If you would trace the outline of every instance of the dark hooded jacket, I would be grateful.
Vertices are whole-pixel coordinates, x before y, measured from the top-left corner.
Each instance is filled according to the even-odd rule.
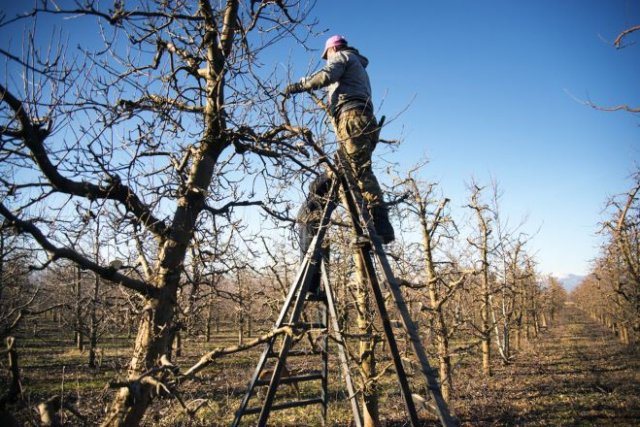
[[[301,79],[300,83],[306,91],[327,87],[331,113],[335,118],[342,112],[356,108],[367,109],[372,113],[371,90],[369,78],[365,69],[369,63],[368,59],[360,54],[357,49],[349,47],[336,52],[320,71],[310,76]]]

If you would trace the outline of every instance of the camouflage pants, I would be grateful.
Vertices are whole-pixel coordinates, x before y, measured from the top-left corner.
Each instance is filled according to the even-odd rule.
[[[382,203],[383,198],[381,189],[372,169],[372,154],[378,139],[379,129],[375,118],[372,114],[355,109],[340,113],[337,125],[337,134],[339,141],[339,148],[345,156],[366,202],[370,206]]]

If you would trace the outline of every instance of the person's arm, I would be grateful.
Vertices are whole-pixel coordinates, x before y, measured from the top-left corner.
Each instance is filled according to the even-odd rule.
[[[311,76],[302,78],[300,81],[303,90],[316,90],[327,86],[338,81],[344,73],[346,66],[346,56],[342,55],[336,55],[320,71]]]
[[[311,76],[303,77],[299,82],[288,85],[285,89],[284,94],[288,95],[289,94],[312,90],[320,89],[338,81],[345,71],[347,60],[346,55],[337,54],[333,57],[321,70]]]

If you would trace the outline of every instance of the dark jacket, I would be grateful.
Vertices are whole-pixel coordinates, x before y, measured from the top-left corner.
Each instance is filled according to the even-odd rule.
[[[320,71],[310,76],[301,79],[300,83],[306,91],[327,87],[330,108],[333,116],[337,117],[341,112],[357,108],[366,108],[373,113],[371,98],[371,90],[369,78],[365,69],[369,61],[354,48],[348,47],[337,52]]]

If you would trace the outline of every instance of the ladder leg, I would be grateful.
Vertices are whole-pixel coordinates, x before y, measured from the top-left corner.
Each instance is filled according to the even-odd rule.
[[[386,341],[393,360],[405,406],[412,426],[419,427],[419,420],[413,399],[400,354],[385,304],[385,302],[373,265],[370,255],[366,250],[360,249],[359,251],[365,267],[366,278],[374,297],[376,310],[381,320]]]
[[[345,381],[349,400],[351,405],[355,427],[363,427],[363,422],[351,374],[345,349],[346,344],[345,339],[340,330],[335,302],[335,297],[329,281],[327,272],[323,265],[321,272],[327,298],[327,303],[329,311],[329,315],[334,334],[338,342],[338,351],[340,363]]]
[[[320,266],[322,253],[320,247],[328,225],[332,211],[330,203],[326,203],[322,219],[317,233],[314,237],[304,258],[295,280],[289,291],[282,309],[274,327],[281,328],[288,313],[293,303],[290,325],[297,323],[303,308],[306,294],[315,273]],[[292,338],[286,335],[283,340],[279,358],[271,378],[267,395],[260,414],[260,424],[265,426],[280,378],[285,359],[292,344]],[[238,427],[253,393],[254,388],[265,365],[269,354],[272,350],[277,338],[275,337],[268,342],[255,370],[246,393],[237,412],[232,427]],[[329,201],[336,195],[338,186],[334,179],[331,185]]]
[[[337,192],[338,183],[334,180],[331,184],[328,201],[324,207],[323,216],[317,234],[313,239],[305,258],[310,260],[306,273],[301,283],[296,285],[297,292],[290,292],[292,299],[294,294],[296,295],[296,300],[291,313],[289,324],[294,325],[298,323],[304,306],[306,295],[310,287],[313,277],[321,266],[321,260],[322,256],[321,245],[325,235],[332,211],[331,202]],[[292,345],[293,338],[288,335],[283,337],[281,349],[270,382],[264,402],[259,416],[258,425],[264,427],[269,416],[271,408],[279,383],[283,367],[284,367],[288,353]]]
[[[410,315],[399,286],[390,267],[380,240],[375,233],[375,229],[371,225],[370,216],[359,193],[354,192],[355,185],[349,169],[340,166],[343,173],[340,177],[344,198],[355,230],[358,235],[369,235],[377,259],[382,267],[386,281],[389,285],[394,302],[400,313],[404,328],[408,335],[413,349],[420,362],[423,375],[431,396],[434,400],[439,419],[442,425],[447,427],[456,425],[442,396],[439,384],[436,376],[429,364],[428,359],[416,327]],[[418,426],[418,419],[417,415],[397,346],[390,323],[373,263],[369,251],[361,247],[359,251],[365,264],[367,277],[376,301],[376,308],[382,321],[385,334],[393,358],[406,407],[413,426]],[[339,152],[336,158],[338,165],[344,165]]]
[[[258,422],[258,426],[265,426],[270,413],[271,407],[277,391],[283,367],[285,366],[288,353],[293,343],[293,337],[289,335],[284,335],[277,362],[274,368],[263,405],[260,414]],[[304,306],[306,294],[309,288],[312,278],[309,274],[303,282],[294,304],[289,323],[293,325],[297,324]]]
[[[272,352],[274,344],[276,343],[277,337],[273,337],[267,344],[259,360],[247,390],[244,396],[231,427],[238,427],[244,412],[248,405],[260,375],[266,363],[269,353]],[[301,267],[300,272],[301,273],[291,289],[274,328],[275,329],[279,328],[283,325],[285,317],[291,306],[296,289],[300,287],[303,282],[309,277],[309,266],[310,260],[305,258],[305,261]]]
[[[328,382],[328,308],[325,300],[320,309],[319,318],[321,324],[325,325],[327,330],[322,338],[322,369],[321,392],[322,403],[321,412],[321,421],[323,426],[327,425],[328,403],[329,399]],[[321,267],[321,271],[324,271],[324,261]]]
[[[447,404],[442,395],[438,379],[434,370],[430,365],[416,326],[412,319],[398,283],[393,274],[390,266],[381,246],[376,244],[376,255],[390,289],[393,300],[400,314],[404,329],[406,331],[415,354],[420,363],[422,373],[426,382],[428,391],[435,404],[437,413],[441,423],[444,426],[454,426],[457,424],[450,414]]]
[[[390,351],[396,371],[401,392],[410,422],[413,427],[418,427],[419,420],[412,397],[411,392],[391,325],[374,267],[367,246],[362,244],[356,250],[364,267],[363,275],[373,293],[377,315],[381,320],[386,341]],[[370,232],[371,226],[366,208],[361,197],[357,197],[353,190],[354,185],[348,168],[340,167],[343,172],[340,176],[344,203],[349,212],[354,230],[358,237],[368,237],[367,241],[371,240],[372,235],[379,241],[375,233]],[[340,163],[340,154],[336,157]]]

